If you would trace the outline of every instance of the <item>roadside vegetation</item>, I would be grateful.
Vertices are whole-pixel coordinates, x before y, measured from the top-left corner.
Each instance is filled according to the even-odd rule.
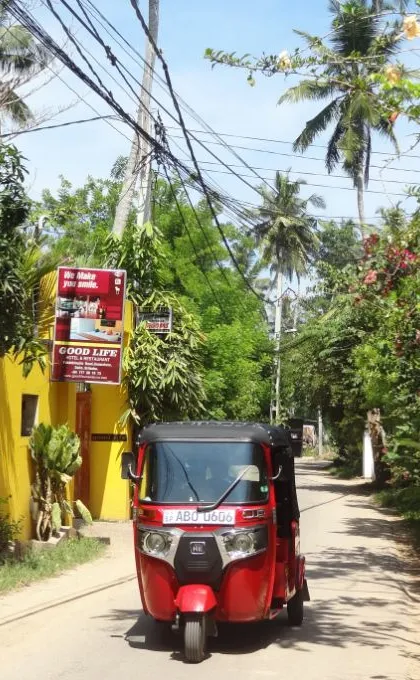
[[[321,408],[337,453],[333,473],[345,479],[361,473],[363,431],[368,430],[372,441],[375,464],[376,486],[383,489],[377,501],[394,507],[411,521],[417,521],[420,510],[420,312],[418,293],[420,286],[420,190],[415,185],[407,189],[413,210],[407,211],[401,202],[379,212],[380,218],[374,227],[365,217],[364,195],[369,183],[372,154],[379,136],[388,141],[390,153],[399,148],[397,119],[403,119],[411,125],[416,147],[420,138],[419,73],[406,64],[404,52],[420,35],[418,16],[408,12],[411,3],[370,2],[366,0],[330,0],[331,26],[325,38],[296,30],[304,43],[304,49],[254,57],[208,48],[205,55],[213,64],[243,69],[251,86],[258,88],[258,77],[292,78],[297,84],[281,93],[280,102],[324,101],[319,111],[305,126],[293,145],[293,151],[304,153],[325,131],[330,134],[325,161],[326,171],[331,174],[339,167],[353,182],[359,222],[318,221],[319,248],[311,267],[313,285],[302,300],[297,333],[282,344],[282,403],[286,409],[293,408],[305,417],[314,419],[317,407]]]
[[[105,553],[106,545],[96,539],[80,537],[61,541],[55,548],[29,549],[19,560],[12,557],[6,557],[0,565],[0,593],[4,594],[10,591],[59,574],[64,571],[101,557]]]

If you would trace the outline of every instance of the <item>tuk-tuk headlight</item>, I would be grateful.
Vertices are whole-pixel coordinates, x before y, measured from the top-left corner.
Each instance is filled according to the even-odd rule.
[[[236,530],[225,532],[221,535],[221,545],[222,555],[227,562],[254,555],[263,551],[267,548],[267,528],[265,527],[257,527],[251,530]]]
[[[170,534],[154,531],[141,531],[139,538],[139,548],[145,553],[154,556],[164,556],[170,549],[172,541]]]
[[[252,534],[248,533],[239,533],[232,537],[231,545],[231,549],[233,552],[248,553],[252,552],[254,547],[254,538]]]
[[[254,536],[252,532],[237,532],[239,533],[234,533],[223,536],[223,540],[225,549],[229,555],[237,554],[244,555],[252,554],[254,550],[255,542]]]

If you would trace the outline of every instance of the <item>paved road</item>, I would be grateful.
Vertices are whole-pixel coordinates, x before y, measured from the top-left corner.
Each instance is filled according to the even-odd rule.
[[[228,680],[236,673],[240,680],[253,680],[282,677],[293,680],[418,680],[420,676],[420,648],[417,636],[420,605],[411,599],[412,578],[393,541],[397,527],[394,519],[372,508],[366,495],[353,484],[337,482],[309,463],[299,463],[299,496],[302,513],[302,542],[308,563],[308,578],[312,599],[308,607],[304,626],[300,629],[288,629],[284,615],[277,621],[262,625],[228,627],[221,630],[219,638],[211,643],[209,658],[199,668],[183,664],[180,640],[172,636],[168,640],[154,624],[139,612],[139,599],[135,582],[126,583],[7,625],[0,628],[0,675],[2,680],[20,680],[23,676],[36,680],[102,680],[110,678],[125,678],[185,680],[191,678]]]

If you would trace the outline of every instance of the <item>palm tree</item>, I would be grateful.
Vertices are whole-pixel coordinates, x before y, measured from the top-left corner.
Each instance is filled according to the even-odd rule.
[[[1,119],[4,117],[21,126],[30,121],[32,117],[32,112],[18,92],[17,88],[39,74],[47,65],[51,59],[49,52],[36,42],[31,34],[25,27],[15,24],[10,24],[7,15],[8,0],[0,0],[0,133],[1,131]]]
[[[300,189],[306,182],[300,179],[294,181],[290,180],[289,171],[285,174],[276,171],[274,187],[271,191],[262,186],[261,191],[263,202],[258,211],[260,220],[254,230],[257,242],[261,247],[263,260],[270,265],[270,271],[275,274],[276,292],[276,312],[275,331],[278,351],[277,362],[275,399],[276,422],[279,422],[280,388],[280,340],[282,316],[283,278],[285,275],[290,281],[295,274],[299,279],[305,273],[309,264],[317,249],[318,240],[314,231],[317,221],[315,217],[308,215],[307,211],[308,205],[324,209],[325,203],[323,198],[315,194],[306,199],[300,197]]]
[[[290,169],[284,174],[276,172],[273,190],[264,187],[260,189],[263,201],[262,205],[258,210],[259,221],[254,231],[257,242],[262,248],[262,255],[265,262],[270,265],[271,271],[275,273],[276,280],[280,277],[286,276],[290,282],[294,274],[299,278],[306,272],[309,263],[317,248],[317,238],[314,232],[318,219],[307,214],[308,205],[324,209],[326,204],[323,198],[315,194],[306,199],[299,197],[301,187],[307,183],[303,179],[290,180]]]
[[[384,113],[374,89],[374,83],[369,81],[369,76],[380,71],[396,51],[400,37],[396,27],[384,33],[383,19],[377,12],[388,8],[387,3],[375,1],[371,4],[364,0],[349,0],[342,4],[337,0],[330,0],[330,10],[333,15],[331,49],[314,42],[314,37],[301,33],[318,57],[322,54],[328,57],[323,72],[314,80],[306,79],[286,91],[278,103],[289,102],[331,100],[314,118],[307,122],[304,129],[295,141],[293,147],[295,151],[305,152],[315,139],[333,123],[335,127],[327,146],[326,167],[329,174],[340,164],[352,180],[357,191],[358,212],[361,232],[363,237],[365,220],[364,205],[364,189],[368,186],[372,143],[372,131],[386,137],[398,151],[397,141],[388,115]]]

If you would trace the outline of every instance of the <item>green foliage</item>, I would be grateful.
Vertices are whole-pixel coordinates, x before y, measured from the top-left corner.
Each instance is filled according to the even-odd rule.
[[[8,500],[9,499],[0,497],[0,565],[3,563],[7,556],[9,543],[17,538],[20,535],[22,520],[15,521],[11,519],[9,513],[4,511],[1,506],[7,506]]]
[[[25,552],[21,559],[7,559],[0,569],[0,593],[5,593],[21,587],[27,586],[34,582],[59,574],[65,570],[98,558],[104,554],[106,548],[103,543],[95,539],[81,537],[62,541],[52,549],[43,550],[33,549]]]
[[[420,393],[420,311],[418,297],[420,282],[420,216],[418,210],[408,222],[399,209],[382,212],[383,224],[380,232],[364,240],[363,248],[355,241],[351,248],[351,231],[342,225],[332,239],[332,224],[320,234],[323,262],[316,265],[318,284],[309,294],[304,305],[305,323],[298,337],[284,348],[285,399],[299,404],[304,412],[313,416],[317,405],[321,405],[340,456],[340,464],[349,470],[360,457],[362,437],[368,410],[380,408],[387,443],[378,454],[377,462],[389,466],[392,484],[420,486]],[[348,257],[347,265],[341,258]]]
[[[37,464],[46,468],[54,476],[61,479],[61,476],[72,477],[82,464],[82,459],[79,454],[80,446],[80,441],[78,436],[65,425],[55,427],[41,423],[33,430],[29,444],[32,458]]]
[[[365,0],[351,0],[347,2],[330,2],[332,31],[327,33],[327,39],[296,30],[305,44],[302,49],[297,48],[290,56],[285,52],[252,59],[249,54],[239,57],[232,53],[207,49],[204,56],[214,64],[222,64],[248,71],[248,83],[255,85],[255,73],[260,72],[266,76],[295,74],[301,78],[300,82],[287,90],[280,98],[279,103],[298,103],[304,101],[325,101],[325,106],[308,122],[294,143],[294,150],[305,152],[318,136],[333,127],[326,154],[326,167],[330,174],[339,163],[352,180],[358,192],[359,217],[363,230],[363,187],[368,185],[372,146],[372,133],[375,132],[388,140],[398,152],[398,147],[393,128],[396,113],[401,112],[401,102],[409,102],[411,118],[418,114],[417,89],[413,89],[412,80],[419,75],[412,71],[409,78],[408,70],[400,65],[394,66],[389,62],[397,53],[404,38],[402,20],[390,23],[385,12],[381,13]],[[405,76],[405,82],[395,85],[394,81]],[[381,7],[390,7],[389,3],[381,3]]]
[[[74,189],[69,181],[61,177],[61,184],[56,197],[47,189],[43,192],[41,202],[33,207],[32,219],[36,219],[40,215],[46,215],[52,230],[49,237],[49,244],[52,254],[61,260],[65,259],[70,262],[82,266],[101,266],[103,262],[103,245],[112,227],[115,209],[118,199],[120,184],[111,179],[105,180],[98,180],[88,177],[83,187]]]
[[[14,146],[0,146],[0,358],[19,344],[21,325],[24,315],[25,298],[21,265],[24,255],[24,240],[19,228],[26,218],[28,211],[28,204],[23,185],[25,173],[20,154]]]
[[[127,271],[127,295],[137,308],[171,306],[174,310],[174,332],[166,338],[147,333],[143,327],[135,328],[124,361],[127,377],[125,383],[129,400],[129,413],[139,422],[170,417],[189,417],[210,414],[214,417],[240,418],[253,413],[257,419],[268,418],[272,351],[262,303],[246,289],[239,274],[235,271],[205,202],[200,200],[192,208],[179,181],[155,180],[153,192],[153,220],[139,228],[136,224],[133,212],[121,239],[116,239],[111,232],[125,159],[119,157],[108,180],[88,178],[83,187],[74,188],[63,177],[57,196],[45,190],[41,203],[34,207],[32,219],[48,214],[47,224],[56,225],[48,241],[52,253],[77,264],[116,267]],[[223,229],[243,271],[256,288],[262,289],[269,283],[258,278],[263,265],[258,255],[254,236],[230,224],[223,224]]]
[[[143,425],[157,420],[195,417],[202,413],[204,396],[201,374],[201,347],[203,339],[196,319],[185,308],[174,294],[163,289],[165,259],[163,251],[162,235],[158,227],[148,223],[139,227],[135,225],[126,228],[121,239],[117,239],[111,234],[106,241],[105,250],[108,265],[126,269],[128,282],[127,295],[138,309],[143,308],[154,310],[172,307],[174,323],[172,332],[163,337],[149,332],[142,323],[136,325],[124,357],[125,382],[129,404],[129,413],[135,422]]]
[[[149,222],[139,227],[137,225],[127,226],[120,240],[114,234],[110,234],[104,242],[102,256],[107,266],[127,270],[127,296],[135,305],[141,305],[155,293],[161,291],[163,282],[163,272],[165,265],[165,259],[162,235],[158,227]]]
[[[51,325],[52,315],[40,297],[43,277],[55,269],[57,262],[45,250],[45,242],[35,243],[23,235],[23,230],[29,211],[29,203],[24,188],[25,170],[22,157],[15,147],[3,145],[0,149],[0,358],[9,352],[22,364],[24,376],[28,375],[35,362],[45,369],[46,361],[46,349],[39,337],[46,336],[47,329]],[[43,292],[47,293],[45,284]]]
[[[174,323],[172,332],[162,338],[146,330],[144,323],[137,324],[124,357],[125,380],[132,418],[141,425],[158,420],[188,419],[202,415],[204,395],[201,372],[201,348],[203,337],[193,316],[187,312],[174,296],[162,293],[144,301],[145,307],[151,309],[172,306]]]
[[[7,7],[11,0],[2,0],[0,7],[0,78],[2,83],[0,108],[4,117],[21,126],[30,121],[33,117],[32,112],[19,92],[19,85],[25,84],[44,70],[52,58],[47,50],[35,41],[29,30],[22,26],[11,23],[8,16]]]
[[[54,533],[58,533],[61,527],[62,523],[62,516],[60,504],[58,502],[54,502],[51,507],[51,519],[52,529]]]
[[[419,486],[400,489],[387,489],[379,492],[376,496],[376,500],[381,506],[389,508],[395,508],[405,519],[416,522],[420,527],[420,489]]]
[[[305,181],[300,179],[293,181],[289,178],[289,173],[283,174],[276,172],[274,191],[261,187],[263,203],[258,212],[258,221],[255,231],[256,238],[262,247],[263,261],[270,266],[273,271],[287,275],[291,281],[293,274],[302,275],[306,271],[309,263],[313,257],[317,247],[317,241],[314,231],[316,220],[307,214],[308,206],[313,205],[319,208],[325,208],[325,203],[323,199],[315,194],[306,199],[300,198],[300,190]]]
[[[75,500],[75,506],[77,510],[78,513],[83,520],[86,524],[92,524],[93,520],[90,512],[80,499]]]
[[[206,369],[204,381],[206,394],[206,403],[210,417],[216,419],[251,420],[268,420],[271,392],[271,381],[273,362],[273,346],[268,336],[265,324],[254,317],[255,325],[237,320],[230,324],[219,324],[208,331],[206,344],[204,350],[204,364]]]
[[[66,497],[66,487],[82,464],[82,459],[80,455],[80,441],[77,435],[69,429],[67,425],[55,427],[42,423],[33,429],[29,443],[31,456],[35,464],[35,480],[32,486],[32,512],[36,527],[36,533],[38,540],[47,541],[53,532],[57,532],[61,526],[63,513],[73,514],[72,508]],[[92,520],[89,512],[80,501],[75,501],[76,508],[86,522],[91,524]]]

